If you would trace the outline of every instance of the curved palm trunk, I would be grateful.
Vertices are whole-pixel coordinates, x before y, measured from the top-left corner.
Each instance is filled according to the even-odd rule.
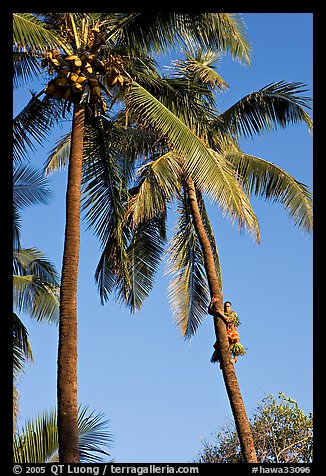
[[[216,338],[219,344],[220,356],[220,364],[238,434],[240,442],[243,458],[246,463],[252,463],[257,462],[257,458],[249,422],[246,412],[234,367],[230,360],[229,344],[225,325],[222,319],[218,317],[219,310],[223,311],[223,299],[222,292],[219,285],[212,251],[210,243],[204,228],[197,201],[195,186],[193,180],[189,177],[186,182],[189,199],[189,203],[196,232],[202,248],[206,273],[207,275],[211,298],[218,298],[218,302],[214,302],[214,326]]]
[[[57,382],[58,418],[59,461],[63,463],[76,463],[80,461],[79,448],[78,423],[77,374],[77,286],[80,238],[80,201],[81,191],[83,142],[85,113],[84,106],[75,105],[74,108],[72,128],[71,147],[68,174],[68,180],[66,196],[66,223],[64,243],[64,250],[61,279],[60,300],[59,340],[58,353],[58,378]]]

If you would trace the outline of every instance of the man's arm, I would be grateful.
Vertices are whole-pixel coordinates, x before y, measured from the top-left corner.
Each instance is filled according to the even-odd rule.
[[[214,303],[219,301],[219,298],[217,297],[213,297],[208,307],[208,313],[212,315],[217,315],[217,316],[222,318],[226,325],[228,325],[230,321],[229,320],[225,315],[223,311],[219,309],[217,310],[214,309]]]

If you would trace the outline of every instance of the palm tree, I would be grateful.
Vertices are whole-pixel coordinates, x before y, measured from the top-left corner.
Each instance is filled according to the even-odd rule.
[[[14,310],[13,315],[13,351],[14,355],[13,366],[13,375],[15,384],[24,371],[25,362],[33,362],[33,357],[27,330],[19,316],[23,312],[38,321],[47,321],[53,323],[58,323],[59,309],[59,291],[58,276],[52,263],[38,250],[34,248],[21,248],[20,211],[23,207],[37,203],[47,203],[50,193],[46,178],[42,172],[36,170],[29,166],[19,166],[14,168],[13,185],[13,207],[14,211],[13,230],[13,302]],[[14,429],[18,410],[18,390],[14,384]]]
[[[165,110],[163,119],[159,101],[139,86],[133,92],[133,104],[129,103],[128,116],[130,121],[135,107],[143,111],[144,125],[151,129],[153,123],[160,129],[161,149],[152,154],[151,160],[146,159],[138,174],[138,182],[129,192],[130,199],[128,215],[134,227],[134,234],[126,247],[124,256],[130,278],[121,284],[122,274],[116,267],[116,247],[112,245],[111,235],[107,233],[102,218],[110,213],[103,210],[105,192],[99,187],[106,170],[93,169],[86,192],[89,196],[86,203],[89,208],[88,214],[91,224],[95,225],[100,237],[110,238],[104,242],[104,250],[97,271],[97,275],[102,299],[106,300],[114,285],[114,276],[119,283],[117,287],[118,296],[126,302],[132,311],[139,308],[149,292],[153,282],[151,278],[156,269],[163,250],[167,204],[177,197],[179,205],[180,219],[170,249],[173,278],[170,288],[172,309],[184,336],[188,338],[196,331],[206,313],[209,301],[218,298],[214,305],[214,327],[220,350],[219,360],[231,405],[245,462],[254,462],[256,457],[249,424],[233,365],[230,362],[229,346],[225,326],[219,317],[223,300],[221,275],[216,244],[206,210],[203,194],[208,192],[234,219],[238,212],[240,226],[249,223],[259,242],[259,229],[246,195],[241,195],[232,180],[235,176],[238,184],[248,195],[252,193],[265,199],[283,203],[298,226],[308,232],[312,231],[312,202],[309,190],[280,168],[262,159],[244,154],[236,143],[241,133],[251,136],[279,126],[284,127],[290,123],[305,122],[310,128],[313,124],[303,107],[309,107],[309,99],[301,95],[304,91],[301,84],[280,82],[272,84],[244,98],[231,108],[213,119],[206,118],[205,129],[199,132],[205,139],[207,150],[216,160],[215,176],[206,175],[206,181],[204,185],[198,178],[194,179],[185,167],[185,159],[165,124],[172,123],[172,106],[161,93],[160,100],[170,108]],[[211,86],[226,86],[206,61],[204,65],[189,55],[187,61],[179,64],[190,77],[192,84],[199,80]],[[182,137],[182,133],[189,134],[192,124],[198,124],[189,113],[193,108],[189,107],[182,118],[183,124],[173,121],[175,136]],[[228,188],[239,201],[228,202],[218,187],[226,193]],[[126,220],[120,223],[120,238],[126,231]],[[232,166],[232,175],[225,165],[227,160]],[[214,150],[223,147],[223,153]],[[179,103],[178,110],[180,115],[182,110]],[[162,136],[167,138],[166,144],[162,140]],[[96,153],[91,156],[96,160]]]
[[[14,14],[14,37],[16,50],[24,49],[31,56],[43,54],[42,66],[48,68],[49,73],[55,73],[56,77],[49,82],[45,90],[47,97],[41,104],[36,95],[16,122],[17,128],[25,121],[25,127],[18,152],[24,151],[30,144],[25,140],[39,129],[44,135],[55,121],[51,114],[51,104],[64,99],[62,113],[68,113],[73,106],[71,139],[66,200],[66,224],[61,279],[58,366],[58,421],[60,462],[79,462],[79,453],[77,423],[77,317],[76,298],[80,233],[80,190],[82,175],[82,164],[85,123],[105,113],[106,101],[110,100],[110,89],[117,84],[122,88],[128,88],[130,102],[134,90],[140,88],[128,72],[128,63],[132,58],[143,57],[142,51],[153,51],[160,52],[173,43],[193,41],[199,45],[217,47],[230,52],[233,57],[248,62],[250,49],[241,19],[236,14],[210,13],[188,14],[167,13],[99,14],[67,13],[53,14]],[[202,167],[200,163],[205,159],[212,165],[207,170],[212,174],[214,161],[197,140],[196,146],[181,150],[188,157],[187,165],[197,179],[203,182],[206,177],[200,179]],[[121,45],[128,54],[127,59],[118,55]],[[37,123],[40,116],[35,114],[37,108],[45,120]],[[30,110],[34,110],[34,116],[25,120]],[[202,153],[199,158],[200,147]]]
[[[53,463],[58,462],[58,438],[57,415],[56,409],[51,411],[44,412],[35,418],[29,419],[17,433],[14,438],[13,451],[14,463]],[[108,425],[108,420],[104,420],[102,413],[89,412],[88,406],[83,407],[79,406],[78,415],[79,449],[82,463],[95,463],[102,462],[103,455],[107,456],[110,454],[103,448],[110,448],[113,438],[107,427]]]

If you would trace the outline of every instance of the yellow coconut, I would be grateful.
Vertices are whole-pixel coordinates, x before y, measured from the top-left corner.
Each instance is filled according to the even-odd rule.
[[[67,61],[73,61],[77,59],[79,59],[77,55],[68,55],[67,57],[66,55],[64,59]]]
[[[86,82],[87,78],[84,76],[80,75],[77,80],[77,83],[81,83],[80,84],[84,83],[85,80]]]
[[[78,80],[79,77],[78,74],[74,73],[70,73],[68,76],[70,81],[74,83]]]
[[[74,83],[72,87],[73,91],[74,92],[76,93],[81,92],[81,91],[83,88],[81,84],[79,83]]]
[[[88,66],[86,65],[84,69],[84,71],[88,73],[88,74],[92,74],[93,70],[93,69],[90,65]]]

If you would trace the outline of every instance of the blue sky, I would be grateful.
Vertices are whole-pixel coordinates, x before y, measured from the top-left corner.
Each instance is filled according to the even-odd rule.
[[[164,275],[164,264],[159,271],[155,287],[141,311],[134,316],[112,300],[102,307],[95,284],[94,272],[100,254],[97,240],[82,222],[78,298],[79,361],[78,366],[79,402],[105,414],[110,421],[110,429],[115,438],[111,453],[117,462],[191,462],[201,448],[201,439],[212,440],[212,434],[232,418],[226,392],[219,367],[210,363],[214,340],[213,323],[209,315],[190,342],[182,339],[171,316],[167,295],[167,279]],[[236,369],[247,412],[250,417],[257,404],[266,394],[282,392],[295,399],[306,413],[312,411],[312,239],[295,226],[282,206],[253,199],[252,203],[261,226],[261,244],[257,245],[249,235],[239,233],[214,205],[208,207],[221,259],[224,297],[232,302],[239,315],[241,341],[247,349],[247,355],[239,358]],[[251,68],[245,67],[226,57],[220,64],[219,72],[231,88],[219,97],[218,104],[222,111],[247,94],[276,81],[304,82],[312,97],[312,14],[294,13],[244,13],[244,18],[253,50]],[[35,362],[28,366],[19,386],[20,396],[20,412],[18,423],[56,405],[57,328],[46,324],[37,324],[27,316],[22,317],[29,331]],[[23,212],[22,245],[42,249],[60,272],[63,246],[66,172],[62,171],[50,177],[53,198],[50,205],[30,207]],[[312,189],[312,137],[304,126],[298,125],[242,142],[243,151],[274,162]],[[42,165],[60,132],[56,131],[44,147],[31,156],[31,163],[38,167]],[[30,97],[27,88],[14,91],[14,112],[18,112]],[[175,216],[172,211],[169,224],[173,228]],[[168,64],[168,58],[162,58],[162,64]]]

